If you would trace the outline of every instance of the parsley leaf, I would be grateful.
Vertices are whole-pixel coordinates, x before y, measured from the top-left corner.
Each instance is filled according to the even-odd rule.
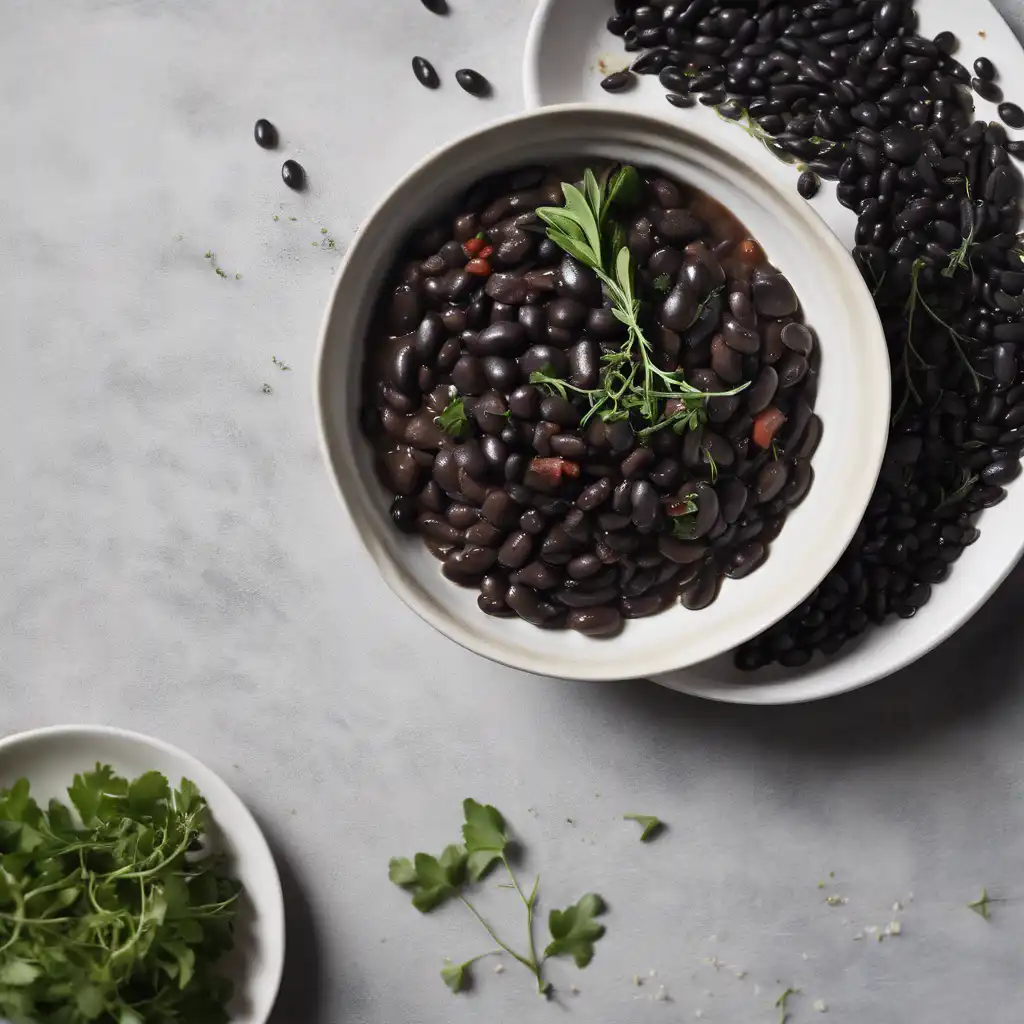
[[[663,822],[655,816],[638,814],[627,814],[623,816],[624,820],[632,821],[636,822],[642,826],[641,839],[642,842],[649,842],[664,830],[665,826]]]
[[[486,875],[503,857],[509,842],[503,817],[493,806],[480,804],[471,799],[465,799],[463,806],[466,823],[462,827],[463,837],[468,855],[468,870],[471,880],[477,881]]]
[[[440,415],[435,418],[435,423],[448,435],[456,438],[461,437],[466,431],[468,427],[468,422],[463,399],[454,394],[452,399]]]
[[[970,909],[987,921],[991,918],[990,907],[992,901],[988,895],[987,889],[983,888],[981,896],[979,899],[967,905],[969,910]]]
[[[585,895],[575,904],[561,911],[553,909],[549,916],[549,929],[552,939],[545,951],[545,957],[570,955],[578,967],[583,968],[590,964],[594,951],[594,943],[604,935],[605,927],[594,919],[606,911],[606,905],[601,897],[592,893]]]
[[[451,960],[446,958],[445,965],[440,972],[442,979],[447,986],[453,993],[457,993],[463,989],[466,981],[466,972],[467,964],[455,964]]]
[[[467,857],[465,847],[450,844],[439,857],[424,853],[417,853],[412,862],[407,858],[393,858],[389,865],[389,878],[394,884],[412,891],[412,904],[423,913],[427,913],[457,894],[465,879]]]
[[[671,290],[672,284],[672,278],[667,274],[663,274],[654,278],[652,282],[653,289],[661,294],[666,294]]]

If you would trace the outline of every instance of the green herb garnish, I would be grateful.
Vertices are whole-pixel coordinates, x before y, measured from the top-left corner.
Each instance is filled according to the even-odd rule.
[[[458,438],[464,435],[468,427],[468,422],[463,399],[453,392],[450,402],[439,416],[435,417],[434,422],[447,434],[452,437]]]
[[[596,414],[605,422],[629,419],[634,413],[643,427],[638,431],[641,439],[662,428],[683,424],[683,429],[699,422],[707,398],[738,394],[746,385],[724,392],[704,393],[685,382],[681,371],[664,372],[652,360],[652,347],[639,324],[640,304],[635,292],[635,272],[622,225],[611,216],[616,208],[633,206],[642,196],[642,182],[635,167],[622,166],[599,182],[592,169],[585,171],[582,188],[563,182],[564,207],[538,207],[536,214],[547,226],[547,234],[560,248],[596,274],[612,304],[612,313],[627,329],[627,339],[619,350],[603,355],[600,387],[584,390],[540,370],[531,374],[530,380],[566,398],[569,392],[586,397],[590,406],[580,421],[583,426]],[[668,401],[675,402],[672,412],[665,411]]]
[[[672,279],[670,275],[666,274],[661,274],[653,279],[652,286],[659,294],[666,294],[671,290],[672,284]]]
[[[184,778],[174,791],[162,775],[151,771],[132,781],[116,776],[110,767],[98,765],[94,771],[77,775],[68,793],[80,824],[67,806],[53,799],[43,811],[31,797],[29,782],[22,778],[10,790],[0,790],[0,1016],[14,1020],[58,1024],[179,1024],[227,1022],[231,986],[215,969],[215,963],[233,946],[233,924],[241,885],[226,875],[217,856],[194,859],[186,855],[202,845],[209,821],[207,807],[194,784]]]
[[[463,990],[468,983],[470,966],[482,957],[503,951],[528,970],[535,979],[539,994],[548,995],[551,987],[542,974],[547,958],[570,955],[580,968],[587,966],[593,956],[594,944],[604,933],[604,927],[594,919],[606,910],[603,900],[594,894],[588,894],[564,910],[553,910],[548,918],[551,940],[541,958],[537,956],[533,922],[537,903],[539,875],[528,896],[522,888],[509,860],[510,840],[504,818],[496,808],[467,799],[464,803],[463,845],[448,845],[440,857],[418,852],[413,859],[393,858],[389,865],[389,880],[412,893],[412,904],[423,913],[429,912],[448,900],[458,899],[474,916],[499,948],[458,964],[446,959],[440,976],[453,993]],[[519,953],[502,941],[467,896],[468,886],[482,880],[498,866],[503,866],[510,880],[504,887],[514,889],[527,909],[527,953]]]
[[[636,822],[642,826],[642,830],[640,838],[642,842],[649,842],[664,830],[665,827],[663,822],[655,816],[638,814],[627,814],[623,816],[624,820],[632,821]]]
[[[976,913],[987,921],[990,919],[990,905],[997,901],[990,898],[987,893],[987,889],[983,888],[981,896],[978,900],[968,904],[967,907]]]
[[[290,371],[291,367],[287,365],[280,360],[275,356],[272,355],[272,361],[274,365],[278,367],[282,371]]]
[[[789,986],[780,996],[774,1005],[780,1010],[779,1024],[785,1024],[790,1016],[787,1007],[788,1000],[794,995],[800,994],[800,990]]]

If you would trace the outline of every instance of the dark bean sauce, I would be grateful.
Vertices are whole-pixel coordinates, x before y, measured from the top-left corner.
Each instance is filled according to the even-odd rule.
[[[761,566],[790,509],[805,497],[811,482],[810,459],[822,427],[814,412],[818,357],[816,339],[801,317],[797,295],[741,224],[712,198],[653,170],[642,171],[642,197],[621,219],[636,272],[642,326],[662,371],[684,370],[687,382],[705,392],[743,391],[706,400],[695,428],[641,433],[649,423],[639,418],[581,422],[590,408],[588,398],[529,380],[538,370],[586,390],[599,386],[603,355],[620,350],[627,337],[594,273],[548,240],[534,210],[564,203],[560,182],[580,180],[584,164],[551,168],[525,168],[479,182],[450,210],[413,234],[390,276],[366,344],[363,427],[376,451],[378,474],[393,497],[390,514],[398,530],[420,534],[450,581],[479,590],[478,604],[485,614],[521,618],[542,628],[570,628],[592,637],[615,635],[625,619],[649,616],[678,603],[696,611],[714,602],[724,576],[740,579]],[[453,401],[459,401],[466,421],[456,437],[444,429]]]
[[[607,28],[622,37],[636,73],[659,74],[673,104],[682,95],[740,107],[779,157],[804,163],[816,177],[837,181],[837,200],[857,214],[855,257],[873,294],[885,329],[893,368],[893,421],[881,476],[858,532],[840,562],[803,605],[737,653],[737,664],[750,670],[776,661],[789,668],[805,665],[816,651],[833,654],[872,624],[916,615],[978,535],[978,515],[1005,498],[1004,487],[1020,474],[1024,437],[1024,318],[1024,264],[1018,239],[1020,176],[1008,157],[1024,158],[1024,142],[1009,141],[1002,125],[973,119],[973,93],[997,103],[1003,99],[994,64],[981,56],[970,71],[953,57],[958,39],[947,31],[930,40],[919,35],[913,0],[736,3],[729,0],[694,0],[657,6],[633,0],[616,0]],[[791,455],[800,458],[815,447],[819,428],[812,418]],[[1010,127],[1024,126],[1024,111],[1009,101],[998,112]],[[813,192],[805,172],[796,184],[802,195]],[[765,467],[762,495],[776,486]],[[793,371],[778,360],[780,385]]]

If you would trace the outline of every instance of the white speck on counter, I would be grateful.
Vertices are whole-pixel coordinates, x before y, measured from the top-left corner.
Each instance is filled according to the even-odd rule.
[[[696,1011],[695,1009],[694,1016],[698,1019],[702,1019],[703,1017],[703,1012],[701,1009],[697,1009]]]
[[[902,927],[900,922],[894,920],[887,926],[886,933],[891,936],[900,936],[902,933]]]
[[[650,978],[654,978],[657,974],[656,970],[652,968],[653,969],[649,969],[648,973],[648,977]]]
[[[661,985],[654,997],[654,1000],[660,1002],[666,1002],[671,1001],[665,986]]]
[[[747,974],[746,970],[734,970],[734,975],[738,980],[742,980],[746,978]]]
[[[579,995],[580,991],[577,985],[573,984],[570,987],[570,992],[574,995]]]
[[[892,912],[896,913],[900,912],[903,908],[902,904],[897,900],[892,906]]]
[[[503,964],[499,963],[494,968],[494,973],[499,974],[504,973],[505,969]]]
[[[634,974],[632,981],[634,986],[639,987],[642,985],[642,980],[638,974]]]
[[[819,999],[814,1002],[813,1006],[814,1010],[820,1013],[825,1013],[828,1009],[827,1005],[824,1000]]]

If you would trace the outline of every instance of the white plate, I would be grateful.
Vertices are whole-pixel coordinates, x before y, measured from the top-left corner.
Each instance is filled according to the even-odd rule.
[[[691,694],[734,703],[777,704],[813,700],[851,690],[891,674],[922,657],[964,624],[1001,584],[1024,552],[1024,487],[1010,487],[1006,501],[982,515],[980,540],[955,564],[950,580],[934,588],[932,599],[917,617],[870,629],[831,660],[818,657],[801,670],[774,668],[750,674],[737,671],[727,655],[655,679],[657,683]],[[656,76],[642,76],[637,89],[613,97],[599,87],[603,74],[626,66],[631,58],[604,26],[612,7],[611,0],[541,0],[528,36],[524,69],[524,89],[528,107],[587,100],[642,110],[697,131],[729,149],[783,187],[795,190],[796,171],[772,157],[758,142],[705,106],[682,111],[670,106]],[[955,57],[969,67],[978,56],[988,56],[996,64],[1006,99],[1024,103],[1024,51],[990,0],[917,0],[921,33],[930,37],[943,30],[954,31],[961,43]],[[856,217],[836,201],[834,187],[828,182],[812,205],[846,246],[852,248]],[[996,120],[995,106],[975,96],[977,116]]]
[[[76,774],[93,768],[96,763],[109,764],[120,775],[132,778],[152,769],[163,773],[174,786],[185,776],[196,784],[209,806],[215,826],[213,837],[219,850],[228,855],[230,872],[243,883],[245,894],[236,928],[236,947],[226,960],[226,971],[235,983],[235,995],[230,1008],[232,1024],[266,1024],[280,985],[284,959],[284,906],[280,881],[270,849],[250,812],[220,777],[188,754],[160,740],[120,729],[98,726],[58,726],[17,734],[0,740],[0,789],[9,788],[20,776],[29,779],[32,795],[42,807],[53,796],[68,804],[67,789]]]

